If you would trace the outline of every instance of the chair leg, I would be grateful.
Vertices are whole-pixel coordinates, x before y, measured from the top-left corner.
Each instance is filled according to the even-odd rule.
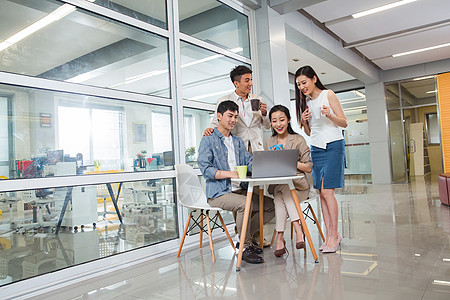
[[[271,248],[273,244],[276,236],[277,231],[275,230],[277,229],[274,229],[270,245]]]
[[[179,258],[185,239],[189,226],[190,221],[192,217],[192,211],[189,215],[185,228],[182,238],[179,248],[178,255],[177,253],[177,258]]]
[[[229,241],[232,246],[233,250],[236,251],[235,246],[229,233],[226,227],[226,224],[225,224],[221,215],[219,211],[215,212],[217,213],[219,219],[226,234]]]
[[[201,210],[200,223],[200,227],[201,225],[200,232],[200,249],[202,248],[203,232],[203,220],[204,216],[203,213],[203,209]]]
[[[291,240],[293,240],[293,233],[294,231],[293,222],[291,222]]]
[[[106,218],[107,210],[107,202],[106,198],[103,198],[104,201],[103,202],[104,205],[103,218]]]
[[[212,235],[211,228],[210,224],[209,211],[206,212],[207,230],[208,228],[209,241],[210,247],[212,258],[213,263],[215,262],[215,258],[213,246]]]
[[[319,232],[321,236],[323,241],[325,241],[325,240],[322,230],[315,213],[311,205],[310,204],[309,202],[308,205],[308,206],[312,214],[317,227]]]

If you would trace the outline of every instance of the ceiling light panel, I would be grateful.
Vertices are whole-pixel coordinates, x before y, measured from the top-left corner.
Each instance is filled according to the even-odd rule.
[[[357,1],[349,0],[328,0],[303,8],[307,13],[314,16],[318,20],[323,23],[350,16],[353,14],[394,2],[395,0],[375,0],[367,1],[355,0]]]
[[[368,39],[391,34],[415,28],[423,27],[439,22],[445,22],[449,17],[448,11],[450,11],[450,1],[446,0],[419,0],[412,3],[394,9],[388,10],[362,18],[355,19],[351,18],[346,18],[341,22],[334,23],[330,20],[330,25],[327,25],[328,28],[343,39],[347,43],[356,43]],[[353,0],[349,0],[345,5],[351,6],[357,1]],[[366,1],[371,3],[377,1]],[[312,14],[313,18],[316,15]]]
[[[392,3],[377,7],[367,10],[354,14],[352,14],[353,19],[354,18],[358,18],[362,17],[376,13],[378,13],[386,10],[391,9],[417,1],[418,0],[402,0],[400,1],[394,2]]]
[[[406,55],[395,58],[391,56],[372,61],[379,66],[382,70],[387,70],[415,65],[425,63],[436,61],[440,59],[448,59],[450,54],[447,46],[446,48],[441,48],[431,51],[427,51],[419,53],[412,55]]]
[[[397,57],[407,55],[414,54],[422,52],[429,51],[450,46],[450,43],[447,43],[443,44],[427,47],[413,50],[395,54],[391,55],[394,57]],[[450,54],[450,51],[449,52]]]
[[[32,24],[20,31],[0,43],[0,52],[6,49],[12,45],[29,36],[52,23],[57,21],[63,18],[76,10],[75,6],[68,4],[64,4],[57,9],[47,15],[41,19]]]
[[[391,56],[394,54],[414,50],[420,48],[428,47],[450,42],[450,25],[443,27],[437,28],[430,30],[411,34],[370,44],[356,47],[356,49],[370,59],[373,59]],[[419,44],[418,41],[422,41]]]

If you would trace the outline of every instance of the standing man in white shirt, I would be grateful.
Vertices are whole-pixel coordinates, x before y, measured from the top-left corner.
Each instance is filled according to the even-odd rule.
[[[264,150],[262,134],[262,128],[269,130],[271,126],[270,120],[267,114],[267,106],[263,101],[262,97],[250,93],[253,85],[252,70],[245,65],[238,65],[230,73],[230,78],[235,87],[235,91],[228,95],[222,97],[218,99],[214,116],[208,128],[205,130],[203,135],[211,135],[213,131],[218,125],[217,112],[217,108],[220,103],[227,100],[231,100],[237,104],[240,111],[236,125],[231,133],[236,136],[240,137],[244,142],[249,152]],[[251,99],[259,99],[260,105],[258,110],[254,111],[252,109]],[[259,232],[256,232],[252,238],[255,245],[259,240]],[[264,238],[264,244],[261,248],[271,246]],[[238,233],[236,227],[234,232]]]
[[[235,87],[235,91],[228,95],[222,97],[218,99],[216,107],[223,101],[230,100],[236,103],[239,106],[240,114],[236,125],[231,134],[241,137],[250,153],[253,151],[260,151],[264,150],[262,135],[262,129],[263,127],[269,130],[271,126],[267,113],[267,106],[263,101],[262,97],[251,94],[250,95],[253,84],[252,75],[252,70],[245,66],[241,65],[234,68],[230,73],[230,78]],[[217,127],[218,121],[215,113],[210,125],[204,132],[204,135],[209,135],[212,133],[213,129]],[[250,99],[260,99],[260,106],[258,111],[252,111],[251,103]]]

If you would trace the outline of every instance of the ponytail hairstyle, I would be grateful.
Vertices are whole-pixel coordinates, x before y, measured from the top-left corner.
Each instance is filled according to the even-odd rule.
[[[307,109],[307,99],[306,95],[302,93],[298,87],[297,81],[296,81],[299,76],[303,75],[312,80],[316,77],[316,84],[315,82],[316,87],[322,90],[326,90],[325,86],[321,82],[319,78],[316,73],[312,67],[307,65],[300,68],[296,71],[295,76],[295,100],[296,112],[297,120],[302,128],[301,117],[301,113]]]
[[[271,121],[272,117],[271,119],[272,114],[278,111],[284,112],[289,122],[291,119],[290,113],[288,108],[282,105],[276,105],[274,106],[273,106],[269,113],[269,120]],[[290,134],[297,134],[292,128],[290,122],[288,123],[287,132]],[[272,128],[272,136],[276,136],[277,134],[277,132]]]

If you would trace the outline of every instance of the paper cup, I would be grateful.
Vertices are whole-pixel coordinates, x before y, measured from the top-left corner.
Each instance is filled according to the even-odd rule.
[[[247,167],[246,165],[244,166],[236,166],[236,170],[238,173],[239,178],[241,179],[245,179],[247,175]]]

